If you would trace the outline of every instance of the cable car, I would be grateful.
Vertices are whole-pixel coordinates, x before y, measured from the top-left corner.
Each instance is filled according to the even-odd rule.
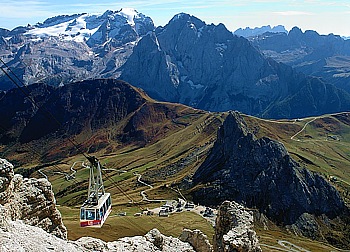
[[[90,173],[88,193],[88,198],[83,204],[80,209],[80,227],[92,227],[101,228],[111,211],[111,200],[110,193],[105,193],[102,179],[100,163],[96,157],[87,157],[90,162]]]

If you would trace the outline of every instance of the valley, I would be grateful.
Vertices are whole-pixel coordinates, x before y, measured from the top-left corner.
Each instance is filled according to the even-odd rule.
[[[189,212],[171,214],[170,217],[144,216],[134,217],[135,213],[158,207],[164,203],[143,202],[141,192],[146,190],[148,199],[175,199],[185,197],[190,200],[192,196],[186,189],[179,189],[180,183],[187,176],[193,173],[204,160],[216,138],[216,130],[228,114],[222,113],[211,113],[189,110],[188,113],[170,122],[177,126],[167,137],[141,147],[126,145],[114,153],[108,152],[104,149],[92,154],[99,157],[104,167],[103,174],[106,190],[112,194],[113,212],[102,229],[80,228],[79,223],[79,207],[87,195],[88,170],[81,166],[83,159],[80,155],[63,159],[58,165],[46,167],[40,170],[48,176],[52,184],[64,222],[68,229],[68,238],[74,240],[82,236],[93,236],[109,241],[126,236],[142,235],[152,228],[156,227],[164,234],[177,237],[183,228],[197,228],[203,231],[210,238],[213,234],[213,228],[210,223],[199,215]],[[350,179],[348,175],[349,159],[348,112],[340,114],[294,120],[264,120],[249,116],[243,116],[252,131],[259,137],[268,136],[284,143],[293,158],[310,169],[320,173],[332,183],[341,193],[343,198],[349,203],[349,185]],[[269,227],[269,231],[264,230],[262,226],[256,224],[261,243],[270,246],[279,246],[273,240],[278,239],[288,240],[306,249],[322,251],[332,248],[327,245],[303,238],[297,238],[298,242],[284,230],[274,225]],[[75,162],[79,162],[74,166],[74,179],[67,180],[65,176],[56,173],[58,168],[68,174],[72,174],[71,167]],[[136,174],[142,174],[142,180],[152,185],[152,189],[139,182]],[[36,171],[31,176],[39,178],[43,175]],[[126,212],[126,216],[117,216],[122,212]],[[271,251],[266,247],[262,246],[263,251]],[[328,136],[337,135],[337,140]]]
[[[21,218],[31,225],[38,226],[60,238],[68,236],[70,246],[111,246],[119,238],[135,236],[157,249],[175,242],[182,246],[193,246],[193,239],[210,241],[215,252],[225,242],[231,246],[242,232],[249,237],[250,247],[261,251],[349,251],[350,242],[350,99],[348,80],[350,42],[332,34],[325,36],[313,31],[302,32],[297,26],[288,32],[283,26],[238,29],[234,34],[222,24],[208,24],[196,17],[185,13],[176,14],[165,26],[155,26],[151,18],[133,9],[125,8],[118,11],[108,10],[102,14],[86,14],[60,15],[36,24],[16,28],[12,30],[0,29],[0,195],[0,232],[26,228],[11,222]],[[89,183],[89,161],[94,156],[100,162],[105,191],[111,194],[113,210],[101,229],[79,227],[80,207],[87,198]],[[183,233],[184,229],[199,229],[207,236],[207,240],[199,233]],[[72,242],[88,236],[102,240]],[[101,207],[94,215],[103,216],[107,211]],[[185,241],[176,238],[185,235]]]

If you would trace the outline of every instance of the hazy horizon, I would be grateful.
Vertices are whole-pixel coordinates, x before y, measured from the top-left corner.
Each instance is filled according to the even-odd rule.
[[[212,23],[216,24],[223,23],[229,30],[234,31],[240,28],[244,28],[248,27],[253,28],[269,25],[273,26],[282,25],[288,30],[296,26],[304,30],[314,30],[321,34],[329,34],[331,33],[343,36],[350,36],[350,29],[346,25],[350,20],[350,2],[341,0],[336,1],[307,0],[303,1],[299,0],[288,1],[284,0],[280,1],[274,0],[253,0],[248,2],[241,0],[232,1],[226,0],[212,1],[214,0],[200,1],[195,0],[190,3],[183,0],[170,0],[165,2],[160,0],[155,0],[151,2],[138,0],[116,2],[109,0],[104,0],[98,3],[90,0],[80,1],[77,0],[73,1],[64,0],[58,3],[53,0],[23,0],[17,1],[1,0],[0,27],[12,30],[11,29],[29,24],[33,25],[53,16],[69,14],[89,13],[96,14],[105,12],[107,10],[112,10],[116,11],[124,7],[133,8],[142,13],[152,18],[156,26],[165,26],[173,16],[179,13],[184,12],[195,16],[209,24]]]

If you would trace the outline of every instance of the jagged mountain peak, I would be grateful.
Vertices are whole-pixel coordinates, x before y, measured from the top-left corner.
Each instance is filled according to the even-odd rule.
[[[198,29],[199,29],[206,25],[205,22],[196,17],[186,13],[179,13],[174,16],[165,27],[173,27],[174,25],[178,25],[182,26],[185,25],[189,26],[193,28],[195,27]]]
[[[46,19],[43,23],[39,23],[35,26],[38,27],[43,28],[52,26],[69,21],[73,20],[87,13],[82,13],[84,14],[79,14],[65,15],[61,15],[53,17]]]
[[[206,183],[206,188],[195,193],[195,197],[198,202],[208,204],[217,204],[223,200],[228,199],[243,202],[250,207],[255,207],[272,219],[280,223],[289,224],[296,222],[302,214],[307,213],[319,215],[326,214],[332,218],[345,210],[344,202],[335,188],[328,183],[323,177],[307,170],[294,161],[282,143],[266,137],[258,139],[249,131],[243,118],[237,112],[231,112],[218,131],[217,139],[208,157],[198,169],[194,175],[194,184]]]

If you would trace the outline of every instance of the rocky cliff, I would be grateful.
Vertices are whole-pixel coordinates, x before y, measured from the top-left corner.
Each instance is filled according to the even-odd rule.
[[[253,214],[245,209],[243,206],[235,202],[226,201],[221,204],[218,210],[218,214],[216,220],[214,242],[214,251],[221,252],[239,251],[246,252],[260,252],[262,251],[259,245],[259,242],[256,233],[253,229]]]
[[[344,203],[337,191],[321,176],[302,167],[291,158],[283,144],[268,138],[257,139],[248,129],[242,117],[237,112],[231,112],[228,116],[218,132],[218,136],[213,148],[205,161],[194,174],[193,180],[195,185],[204,184],[206,185],[194,193],[195,200],[203,204],[218,205],[227,199],[243,203],[247,206],[256,208],[279,224],[293,224],[304,212],[319,216],[323,214],[332,218],[341,215],[345,209]]]
[[[337,35],[332,34],[326,35],[320,35],[315,31],[309,30],[302,32],[300,28],[295,27],[287,33],[272,33],[270,32],[258,35],[250,38],[251,42],[257,47],[261,49],[264,54],[275,59],[276,61],[285,63],[306,74],[324,78],[328,83],[332,83],[336,86],[349,92],[350,90],[349,80],[350,50],[350,41],[344,39]]]
[[[177,15],[164,27],[158,27],[153,33],[149,33],[141,39],[124,65],[119,69],[122,73],[120,78],[142,88],[154,98],[174,102],[178,102],[198,108],[213,111],[237,110],[247,114],[257,115],[270,118],[293,117],[312,115],[323,113],[327,110],[337,111],[350,108],[350,94],[345,94],[328,84],[295,72],[292,68],[268,59],[245,38],[233,35],[223,24],[215,25],[208,25],[194,16],[182,13]],[[329,106],[322,106],[316,102],[326,97],[332,97],[333,103]],[[311,81],[312,89],[308,94],[310,99],[304,100],[301,96]],[[298,102],[303,107],[296,110],[292,107]],[[318,96],[317,90],[324,90],[323,97]]]
[[[20,175],[14,174],[13,165],[4,159],[0,159],[0,201],[2,216],[6,216],[5,221],[13,221],[20,220],[26,224],[39,227],[43,229],[47,232],[51,233],[60,238],[67,239],[67,231],[62,221],[60,213],[57,209],[55,204],[55,200],[51,185],[46,179],[25,179]]]

